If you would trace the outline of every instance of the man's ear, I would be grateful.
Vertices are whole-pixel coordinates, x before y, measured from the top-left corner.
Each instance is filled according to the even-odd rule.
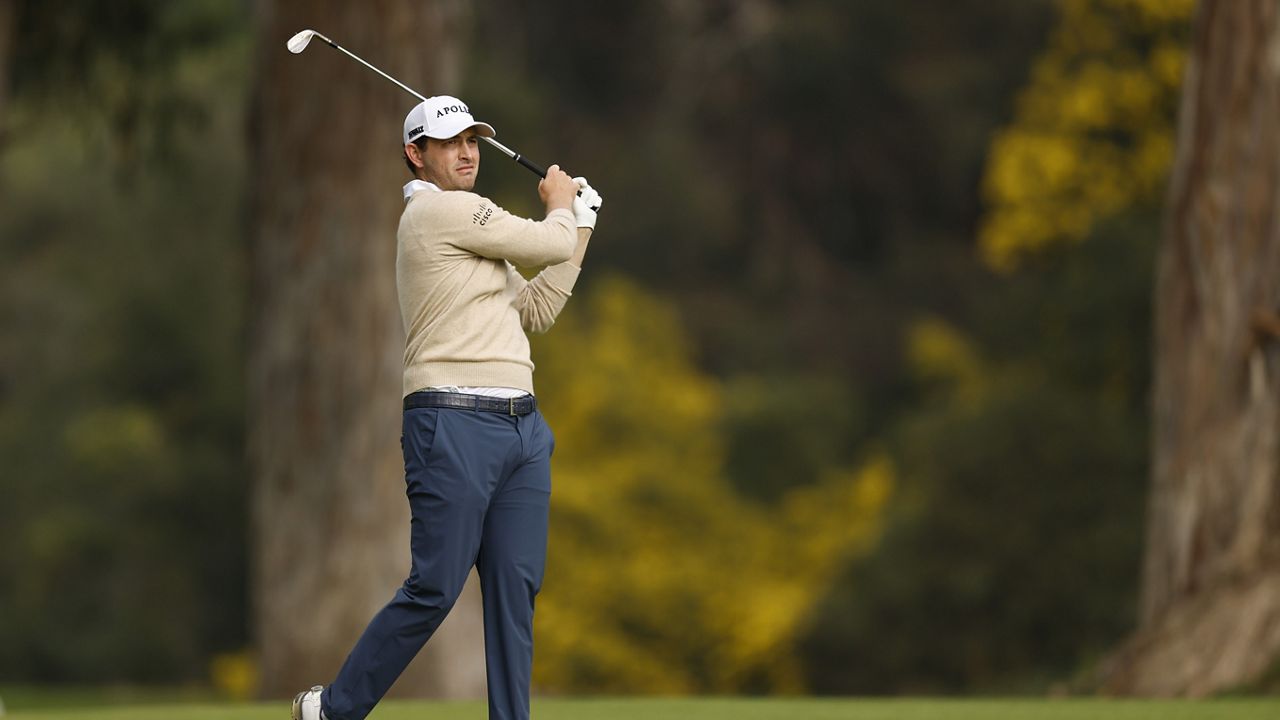
[[[405,154],[411,164],[418,168],[425,168],[425,161],[423,157],[423,153],[416,144],[411,143],[405,145]]]

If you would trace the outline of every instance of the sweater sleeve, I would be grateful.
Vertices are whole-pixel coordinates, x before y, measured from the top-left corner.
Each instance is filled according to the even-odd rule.
[[[567,261],[546,268],[531,280],[526,281],[511,264],[507,265],[508,287],[515,290],[514,304],[519,314],[521,324],[526,332],[543,333],[550,329],[571,295],[571,291],[581,270]]]
[[[470,192],[450,192],[442,208],[441,220],[449,231],[447,235],[455,246],[488,259],[505,260],[522,267],[538,267],[563,263],[571,257],[576,246],[576,224],[571,211],[564,209],[553,210],[543,221],[535,221],[512,215],[488,199]]]

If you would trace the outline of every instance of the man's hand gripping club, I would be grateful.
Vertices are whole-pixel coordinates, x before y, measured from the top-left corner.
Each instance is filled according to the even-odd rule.
[[[548,213],[559,208],[570,209],[574,214],[576,223],[579,228],[594,229],[598,212],[603,202],[602,196],[592,188],[584,177],[571,178],[557,165],[553,165],[548,168],[546,177],[539,183],[539,194],[546,207]]]
[[[581,177],[572,179],[555,164],[548,168],[546,176],[539,184],[539,194],[546,206],[548,213],[559,208],[570,209],[574,214],[578,230],[578,242],[574,253],[569,262],[576,267],[581,267],[590,237],[595,225],[597,213],[603,202],[602,196],[590,186],[586,179]]]

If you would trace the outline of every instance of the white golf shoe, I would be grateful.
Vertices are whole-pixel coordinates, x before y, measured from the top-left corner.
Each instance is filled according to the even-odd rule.
[[[295,696],[292,705],[292,720],[326,720],[321,711],[321,702],[320,698],[323,687],[318,685]]]

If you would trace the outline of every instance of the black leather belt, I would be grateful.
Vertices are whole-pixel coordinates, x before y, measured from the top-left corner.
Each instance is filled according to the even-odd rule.
[[[403,406],[405,410],[420,408],[452,408],[501,413],[514,416],[524,416],[536,410],[537,405],[535,396],[527,395],[511,399],[450,392],[428,391],[417,391],[405,397]]]

